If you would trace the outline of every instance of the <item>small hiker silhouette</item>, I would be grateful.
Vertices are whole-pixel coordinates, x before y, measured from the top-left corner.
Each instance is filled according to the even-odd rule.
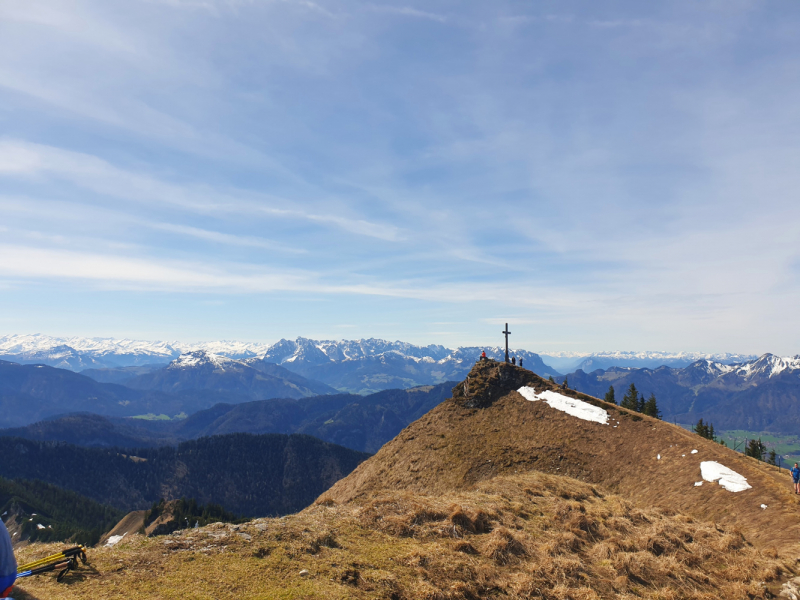
[[[486,351],[482,351],[481,355],[480,360],[483,361],[487,360],[487,356],[485,352]]]
[[[524,358],[520,357],[519,362],[519,366],[522,367],[523,365],[523,359]]]
[[[515,365],[516,363],[516,357],[512,357],[511,360],[512,365]]]

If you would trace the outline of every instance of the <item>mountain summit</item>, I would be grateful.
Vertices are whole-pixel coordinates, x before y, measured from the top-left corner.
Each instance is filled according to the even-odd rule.
[[[533,471],[569,476],[621,494],[640,505],[680,511],[700,519],[717,521],[739,528],[753,544],[796,549],[800,528],[799,502],[790,492],[787,474],[678,427],[613,405],[572,390],[562,389],[527,370],[504,363],[486,361],[475,364],[466,380],[453,389],[453,395],[406,429],[323,496],[323,500],[342,502],[360,501],[389,490],[404,490],[417,493],[439,494],[470,489],[497,476],[510,476]],[[718,484],[708,473],[717,468],[734,472],[748,487],[733,492]]]

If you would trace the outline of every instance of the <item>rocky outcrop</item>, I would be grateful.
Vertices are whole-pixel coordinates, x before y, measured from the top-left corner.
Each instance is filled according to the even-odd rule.
[[[548,388],[553,385],[531,371],[508,363],[489,360],[479,361],[474,365],[466,379],[453,388],[452,397],[454,402],[467,408],[485,408],[490,406],[501,397],[526,385],[537,388]]]

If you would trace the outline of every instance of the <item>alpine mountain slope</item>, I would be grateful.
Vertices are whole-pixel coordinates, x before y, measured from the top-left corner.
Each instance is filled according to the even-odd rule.
[[[800,427],[800,357],[780,357],[769,353],[754,360],[730,365],[708,360],[697,361],[684,368],[660,367],[656,369],[615,368],[587,373],[579,370],[566,376],[570,386],[592,395],[603,397],[610,386],[614,386],[616,398],[621,399],[631,383],[646,397],[655,393],[664,418],[688,425],[697,422],[699,418],[712,422],[718,430],[735,429],[781,433],[796,433]]]

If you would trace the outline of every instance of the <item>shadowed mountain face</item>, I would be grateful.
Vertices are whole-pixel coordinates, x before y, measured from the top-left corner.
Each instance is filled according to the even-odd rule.
[[[164,368],[137,376],[126,381],[126,386],[135,389],[150,390],[171,393],[199,390],[231,392],[253,399],[259,399],[279,397],[296,398],[337,392],[333,388],[317,381],[312,381],[277,365],[258,360],[247,363],[200,351],[195,351],[182,355]]]
[[[618,493],[639,505],[679,511],[709,521],[721,522],[741,529],[749,541],[761,547],[777,547],[797,552],[800,523],[796,497],[791,492],[786,473],[760,463],[677,426],[622,409],[573,390],[563,390],[529,372],[510,365],[490,361],[476,364],[470,373],[469,394],[462,383],[453,388],[453,395],[407,428],[319,500],[340,503],[365,502],[379,494],[403,491],[436,495],[455,490],[467,490],[494,477],[521,474],[531,471],[570,476]],[[704,480],[701,463],[717,462],[745,478],[750,488],[735,493],[710,480]],[[573,416],[563,407],[576,403],[605,415],[607,424]],[[555,394],[555,405],[544,399],[530,401],[517,390],[526,385],[538,394]]]
[[[428,386],[406,390],[388,390],[365,396],[345,394],[293,400],[279,399],[231,405],[219,405],[192,415],[176,428],[176,434],[187,438],[236,432],[265,433],[303,433],[353,449],[374,452],[400,432],[406,426],[440,403],[449,393],[452,383]]]
[[[167,363],[162,364],[153,364],[138,366],[131,366],[111,368],[96,368],[81,370],[80,374],[90,377],[95,380],[102,383],[113,383],[123,385],[129,380],[134,378],[166,367]]]
[[[0,438],[0,476],[8,478],[30,478],[53,484],[123,510],[144,509],[160,499],[194,498],[199,502],[220,504],[234,513],[250,516],[284,514],[301,510],[336,481],[348,473],[369,455],[304,436],[234,434],[186,442],[176,447],[138,450],[132,455],[104,449],[84,448],[63,444],[56,445],[14,438]]]
[[[617,400],[621,399],[631,382],[646,397],[654,393],[665,419],[687,424],[696,422],[700,418],[713,422],[717,429],[742,429],[780,433],[796,433],[800,428],[800,360],[783,358],[767,354],[756,360],[736,365],[728,365],[702,360],[680,369],[665,367],[654,369],[615,368],[587,373],[580,370],[567,376],[571,387],[595,396],[603,397],[610,386],[614,387]]]
[[[407,390],[388,390],[368,396],[344,394],[297,399],[278,399],[230,404],[219,404],[196,413],[181,421],[148,421],[100,416],[91,414],[75,414],[40,422],[24,427],[0,430],[0,436],[11,436],[40,441],[59,441],[83,446],[112,447],[150,447],[176,444],[181,441],[207,436],[234,433],[303,433],[356,450],[374,452],[411,422],[423,415],[449,395],[453,382],[435,386],[429,386]]]
[[[38,365],[21,365],[0,360],[0,405],[3,409],[0,413],[0,426],[9,427],[19,426],[68,412],[82,411],[115,416],[143,414],[151,412],[176,414],[186,409],[186,399],[157,392],[134,390],[119,385],[98,383],[92,379],[67,370]]]
[[[0,427],[18,427],[66,413],[85,412],[114,417],[142,415],[150,413],[172,417],[181,413],[193,413],[221,402],[236,403],[249,400],[275,397],[296,398],[332,393],[334,389],[322,383],[308,380],[279,366],[258,361],[253,366],[202,352],[181,357],[166,367],[129,379],[126,386],[110,383],[102,383],[84,375],[43,365],[24,365],[0,360]]]

